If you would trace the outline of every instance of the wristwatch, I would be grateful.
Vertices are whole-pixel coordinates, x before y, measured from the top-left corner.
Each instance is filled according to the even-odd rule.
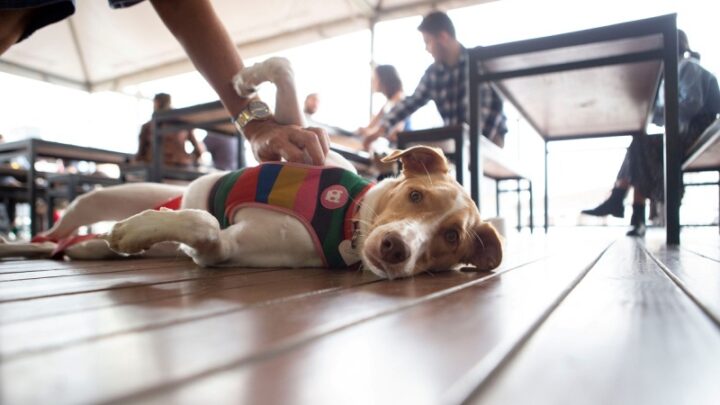
[[[267,104],[259,100],[254,100],[249,103],[247,107],[241,111],[233,122],[240,133],[243,134],[244,127],[250,122],[254,120],[265,120],[271,117],[272,114]]]

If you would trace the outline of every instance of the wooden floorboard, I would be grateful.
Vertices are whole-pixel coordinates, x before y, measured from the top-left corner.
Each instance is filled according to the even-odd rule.
[[[299,344],[399,309],[432,295],[489,276],[484,273],[445,273],[425,276],[425,282],[414,279],[391,282],[384,281],[366,284],[375,277],[365,273],[319,270],[294,270],[295,279],[277,270],[264,272],[275,277],[274,284],[250,286],[246,289],[205,290],[206,297],[186,297],[136,302],[132,305],[113,306],[108,310],[81,311],[44,319],[45,324],[61,327],[61,318],[69,316],[78,323],[52,337],[39,337],[32,343],[25,339],[33,334],[33,320],[9,324],[7,355],[0,369],[3,381],[10,381],[12,375],[23,374],[24,379],[15,381],[2,391],[3,403],[47,402],[62,397],[64,402],[96,402],[151,391],[234,364],[265,356],[286,347]],[[97,278],[104,283],[106,275],[72,277],[79,279],[71,285],[62,285],[63,289],[84,297],[86,284],[96,285]],[[514,255],[503,264],[504,270],[533,261],[538,257],[526,255],[534,249],[523,248],[524,255]],[[357,287],[340,290],[331,288],[333,276]],[[304,283],[298,282],[301,272],[314,272],[315,276]],[[157,277],[146,272],[145,283],[158,283]],[[255,304],[249,306],[246,301],[252,301],[253,287],[257,288]],[[136,290],[143,287],[135,285],[120,290]],[[202,281],[209,282],[219,276],[208,276]],[[33,389],[42,380],[43,390]],[[26,280],[25,283],[35,283],[39,280]],[[215,273],[226,274],[228,268]],[[59,289],[47,283],[46,288]],[[34,327],[45,328],[41,322]]]
[[[720,291],[720,237],[684,231],[682,247],[665,247],[661,233],[636,242],[610,229],[569,229],[544,235],[510,237],[502,266],[494,273],[452,272],[423,275],[412,279],[384,281],[367,272],[314,269],[201,269],[185,258],[92,262],[0,261],[0,404],[66,403],[247,403],[376,404],[497,403],[625,403],[632,404],[707,403],[720,394],[710,383],[720,379]]]
[[[483,382],[469,403],[486,404],[526,403],[543,404],[716,404],[720,395],[720,335],[718,327],[657,265],[647,254],[640,242],[627,238],[614,245],[539,329],[522,349],[517,352],[494,377]]]
[[[593,256],[601,252],[600,248],[593,250],[582,250],[583,254],[547,258],[506,272],[465,284],[460,288],[420,300],[405,308],[368,319],[362,323],[327,334],[305,344],[286,348],[246,362],[237,361],[206,376],[202,375],[125,399],[165,403],[223,402],[223,395],[238,399],[238,403],[389,404],[440,404],[447,395],[465,382],[463,377],[473,369],[480,373],[495,366],[556,303],[557,299],[582,276]],[[406,290],[437,281],[425,276],[402,282],[406,285],[395,294],[406,295]],[[389,291],[385,287],[376,292],[387,296]]]

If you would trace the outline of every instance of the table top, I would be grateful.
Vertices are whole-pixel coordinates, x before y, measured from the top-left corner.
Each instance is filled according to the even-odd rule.
[[[231,120],[231,117],[220,101],[214,101],[212,102],[155,113],[154,119],[159,122],[164,122],[188,124],[188,127],[202,129],[222,134],[235,136],[238,132]]]
[[[124,163],[132,154],[95,148],[90,148],[77,145],[66,144],[38,139],[32,138],[18,141],[4,143],[0,144],[0,154],[9,155],[16,154],[16,155],[29,153],[30,147],[34,148],[36,154],[43,157],[60,158],[74,160],[82,160],[91,161],[99,163],[113,163],[117,164]]]
[[[675,15],[670,15],[548,37],[477,48],[470,50],[480,61],[481,76],[489,78],[506,99],[512,102],[545,140],[644,133],[654,101],[662,72],[664,44],[662,30],[674,22]]]

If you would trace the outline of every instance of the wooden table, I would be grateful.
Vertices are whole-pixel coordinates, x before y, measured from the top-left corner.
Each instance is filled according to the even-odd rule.
[[[125,153],[60,143],[31,138],[29,139],[0,144],[0,161],[8,161],[14,157],[23,156],[27,159],[30,165],[25,177],[26,181],[28,200],[30,205],[31,227],[31,233],[33,237],[38,231],[38,225],[36,219],[36,202],[38,198],[38,192],[36,184],[38,173],[35,168],[35,164],[39,158],[54,158],[101,163],[122,164],[128,161],[132,155]]]
[[[681,164],[683,152],[678,133],[678,95],[676,14],[664,16],[553,36],[471,49],[470,53],[469,83],[470,89],[475,89],[483,82],[490,82],[515,106],[545,141],[545,227],[548,227],[548,206],[547,145],[550,141],[624,135],[644,136],[661,75],[664,74],[665,97],[666,239],[669,244],[679,244],[679,210],[682,181]],[[470,90],[471,195],[480,204],[481,149],[479,141],[479,127],[478,92]]]

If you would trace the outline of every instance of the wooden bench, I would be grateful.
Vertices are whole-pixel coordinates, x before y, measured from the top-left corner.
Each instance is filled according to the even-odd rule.
[[[720,174],[720,117],[714,123],[710,125],[690,148],[687,159],[684,161],[682,166],[683,172],[693,172],[716,171]],[[700,186],[715,185],[720,187],[720,180],[716,182],[690,183],[685,183],[685,186]]]
[[[529,194],[529,227],[532,233],[534,226],[533,203],[532,180],[521,168],[518,162],[510,156],[507,152],[490,141],[487,138],[480,136],[480,147],[482,151],[482,168],[484,176],[495,180],[496,188],[496,214],[500,216],[500,194],[506,192],[516,192],[518,197],[517,211],[519,231],[522,227],[521,193],[526,190]],[[397,139],[398,148],[402,149],[419,144],[424,144],[441,148],[447,157],[455,165],[456,180],[465,186],[465,172],[464,168],[468,166],[468,160],[465,153],[468,142],[468,136],[469,130],[467,125],[400,132]],[[500,184],[506,181],[516,181],[516,187],[511,189],[501,189]],[[526,186],[521,186],[524,179]]]

